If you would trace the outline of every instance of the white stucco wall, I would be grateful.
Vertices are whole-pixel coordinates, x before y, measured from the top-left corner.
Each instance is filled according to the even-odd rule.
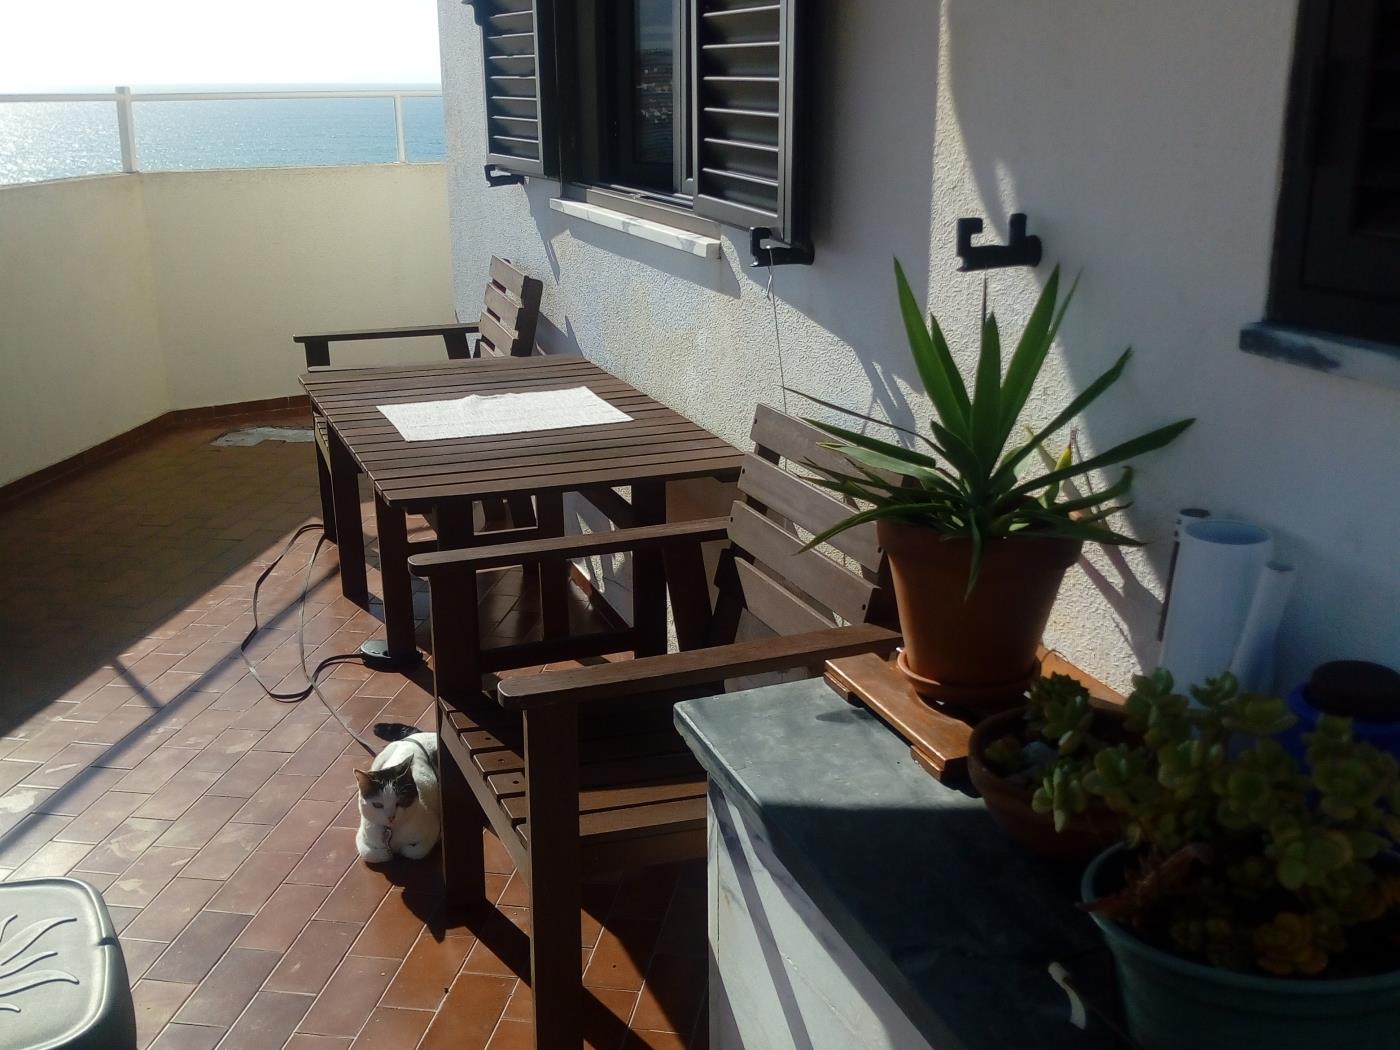
[[[442,163],[234,170],[199,173],[155,173],[143,176],[153,269],[160,307],[161,344],[167,362],[174,408],[238,402],[297,393],[305,358],[290,338],[296,332],[386,327],[452,321],[445,173]],[[333,345],[333,362],[350,364],[442,358],[440,340]]]
[[[0,187],[0,484],[41,469],[174,409],[233,403],[297,394],[305,357],[291,339],[294,332],[431,323],[452,320],[445,165],[414,164],[151,173]],[[441,341],[416,340],[336,345],[332,360],[350,365],[387,360],[441,359]]]
[[[1184,415],[1200,421],[1176,446],[1139,462],[1137,503],[1126,524],[1153,545],[1141,551],[1094,551],[1066,582],[1047,640],[1117,686],[1156,657],[1155,629],[1173,510],[1190,504],[1254,518],[1277,532],[1280,552],[1299,565],[1299,583],[1283,630],[1280,682],[1290,683],[1321,659],[1352,656],[1400,661],[1400,470],[1400,393],[1244,355],[1235,348],[1240,327],[1263,316],[1295,6],[1294,0],[1081,1],[1034,5],[1012,0],[880,0],[828,5],[815,219],[816,265],[779,268],[773,280],[787,383],[904,422],[927,415],[900,329],[889,262],[896,254],[926,294],[965,362],[972,363],[980,279],[956,272],[954,225],[959,216],[982,215],[999,239],[1010,211],[1025,210],[1050,259],[1084,275],[1081,290],[1032,406],[1031,421],[1045,419],[1131,343],[1138,351],[1126,378],[1081,424],[1077,438],[1085,454]],[[707,261],[562,216],[547,207],[553,184],[486,188],[478,34],[468,7],[440,0],[456,297],[463,311],[478,297],[490,253],[509,255],[546,281],[544,345],[577,350],[731,440],[743,443],[755,401],[782,402],[767,273],[746,268],[742,233],[728,231],[721,260]],[[990,295],[1004,326],[1018,330],[1050,268],[993,273]]]
[[[140,186],[135,179],[95,178],[0,189],[0,485],[25,475],[139,425],[167,410],[169,398],[165,372],[158,346],[158,322]]]

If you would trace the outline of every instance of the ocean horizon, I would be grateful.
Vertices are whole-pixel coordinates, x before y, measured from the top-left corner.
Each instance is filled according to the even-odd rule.
[[[144,172],[292,166],[390,163],[398,159],[392,98],[242,99],[199,101],[135,101],[133,106],[138,168]],[[0,184],[14,184],[119,172],[121,163],[115,102],[0,102]],[[441,96],[403,98],[405,158],[415,163],[441,160],[445,157]],[[168,85],[135,89],[138,96],[143,92],[239,92],[344,90],[366,91],[438,90],[434,84],[416,87],[373,85]],[[73,92],[108,91],[112,88],[64,89]]]

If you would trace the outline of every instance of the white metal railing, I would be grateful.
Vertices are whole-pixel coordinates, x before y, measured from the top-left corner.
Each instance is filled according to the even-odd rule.
[[[398,163],[407,162],[403,110],[403,98],[441,97],[441,90],[400,88],[352,90],[307,90],[216,92],[134,92],[128,86],[117,86],[113,92],[0,94],[0,103],[113,102],[116,108],[123,173],[139,172],[134,102],[222,101],[233,100],[384,98],[392,99]]]

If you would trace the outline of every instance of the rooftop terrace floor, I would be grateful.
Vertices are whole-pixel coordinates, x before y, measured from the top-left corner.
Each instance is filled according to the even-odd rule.
[[[496,907],[470,923],[447,919],[437,857],[370,868],[356,857],[353,768],[368,757],[314,698],[290,705],[268,699],[237,656],[237,645],[250,627],[252,583],[294,530],[316,513],[314,454],[309,444],[266,442],[252,447],[211,447],[210,440],[234,425],[226,422],[171,430],[126,456],[0,510],[0,566],[12,593],[0,619],[0,875],[9,880],[62,874],[82,878],[102,890],[120,935],[135,994],[141,1048],[200,1050],[222,1048],[507,1050],[533,1046],[528,986],[526,886],[488,831],[486,879]],[[602,1050],[678,1050],[705,1046],[705,898],[703,866],[648,871],[587,887],[582,921],[587,1045]],[[354,662],[333,669],[323,691],[357,730],[388,720],[432,727],[430,674],[375,673]],[[263,588],[259,611],[266,628],[251,651],[265,677],[287,689],[300,684],[295,631],[302,579],[315,536],[306,536]],[[375,602],[367,610],[339,596],[335,547],[327,545],[317,559],[305,620],[310,662],[351,650],[380,630]],[[538,619],[517,575],[504,572],[481,582],[483,621],[501,642],[529,635]],[[578,594],[575,617],[591,615]]]

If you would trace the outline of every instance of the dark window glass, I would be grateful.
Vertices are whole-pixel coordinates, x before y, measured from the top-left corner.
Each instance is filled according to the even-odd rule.
[[[634,0],[634,64],[633,73],[634,109],[633,118],[636,135],[634,142],[635,160],[640,164],[671,164],[674,156],[676,116],[675,78],[676,13],[674,0]]]

